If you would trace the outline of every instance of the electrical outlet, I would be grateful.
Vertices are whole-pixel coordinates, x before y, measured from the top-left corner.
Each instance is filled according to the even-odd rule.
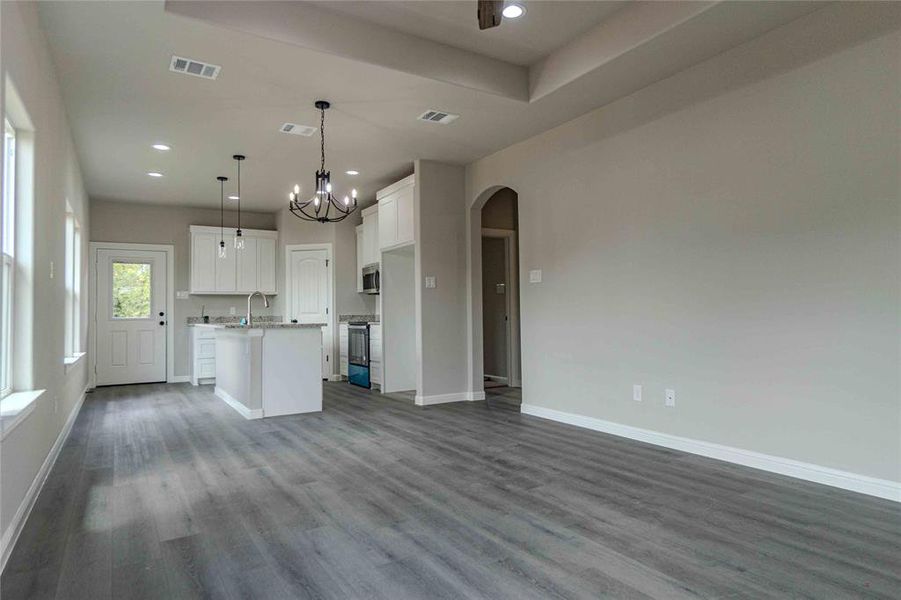
[[[230,306],[229,313],[231,315],[236,315],[236,309],[233,305],[231,308]]]
[[[642,385],[633,385],[633,400],[637,402],[642,402]]]
[[[675,407],[676,400],[675,399],[675,391],[672,389],[665,389],[665,406],[670,407]]]
[[[425,288],[429,289],[433,289],[436,288],[436,277],[434,276],[426,276],[425,279]]]

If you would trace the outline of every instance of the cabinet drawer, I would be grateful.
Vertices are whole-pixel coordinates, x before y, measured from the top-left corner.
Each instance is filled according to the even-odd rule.
[[[197,378],[213,378],[216,374],[216,364],[215,359],[201,359],[196,361],[197,374]]]
[[[211,339],[201,339],[197,340],[195,353],[196,352],[195,358],[200,359],[215,359],[216,343],[215,337]]]

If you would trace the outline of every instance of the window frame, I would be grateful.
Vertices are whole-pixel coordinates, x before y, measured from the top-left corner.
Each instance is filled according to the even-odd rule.
[[[13,306],[15,295],[15,279],[16,271],[15,248],[16,188],[16,150],[17,132],[8,119],[4,118],[4,137],[2,153],[3,167],[3,183],[0,193],[0,250],[2,254],[2,274],[0,274],[0,400],[12,393],[13,389]]]
[[[66,288],[65,357],[72,358],[80,356],[82,352],[81,341],[81,247],[82,243],[80,224],[67,200],[65,241],[66,277],[65,284]]]

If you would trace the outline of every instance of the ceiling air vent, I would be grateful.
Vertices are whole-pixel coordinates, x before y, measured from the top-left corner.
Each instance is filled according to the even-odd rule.
[[[434,123],[448,124],[459,118],[459,115],[437,110],[428,110],[418,117],[418,120]]]
[[[220,66],[173,55],[170,64],[170,71],[213,80],[217,78],[221,68]]]
[[[280,127],[280,131],[283,133],[295,135],[299,135],[308,137],[313,135],[317,130],[317,128],[291,123],[285,123]]]

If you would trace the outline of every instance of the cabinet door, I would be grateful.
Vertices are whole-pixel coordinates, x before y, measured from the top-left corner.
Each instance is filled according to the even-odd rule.
[[[363,225],[359,225],[355,227],[356,241],[356,284],[358,292],[363,292],[362,268],[365,264],[364,259],[364,236]]]
[[[237,284],[236,269],[237,265],[236,256],[237,251],[234,247],[233,236],[225,240],[226,248],[226,258],[215,257],[215,291],[220,292],[236,292],[237,288]],[[218,247],[218,239],[216,244]]]
[[[192,234],[191,285],[191,291],[195,293],[212,292],[216,291],[216,265],[218,249],[218,237],[212,234],[204,233]]]
[[[365,264],[371,264],[380,262],[379,229],[379,219],[377,214],[371,215],[364,218],[364,256]]]
[[[414,238],[414,186],[409,186],[399,191],[397,195],[396,206],[397,204],[397,234],[396,232],[397,243],[413,242]]]
[[[253,237],[247,236],[244,241],[246,246],[241,250],[235,250],[236,263],[237,292],[250,293],[258,289],[258,280],[257,276],[258,268],[258,239]]]
[[[379,200],[378,220],[379,226],[379,249],[393,247],[397,242],[397,194],[394,193]]]
[[[257,257],[258,261],[257,265],[258,289],[265,293],[276,293],[276,240],[269,238],[257,238]]]

